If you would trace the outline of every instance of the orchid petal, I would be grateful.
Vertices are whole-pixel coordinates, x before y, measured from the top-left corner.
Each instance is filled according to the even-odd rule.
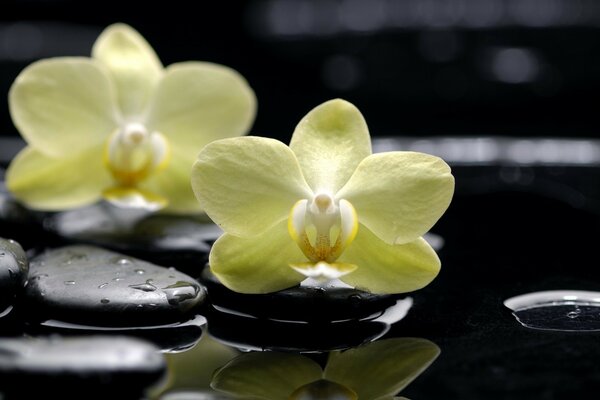
[[[366,226],[360,225],[355,240],[344,252],[337,261],[339,262],[355,264],[359,267],[353,272],[340,278],[347,284],[373,293],[402,293],[417,290],[429,284],[439,273],[440,261],[435,252],[426,241],[420,238],[410,243],[399,245],[391,245],[386,243],[373,234]]]
[[[129,26],[118,22],[106,28],[97,39],[92,50],[92,56],[106,66],[117,85],[119,105],[123,114],[129,116],[136,116],[141,114],[149,103],[152,92],[163,72],[162,65],[155,52],[142,36],[135,30]]]
[[[363,160],[345,186],[336,194],[336,198],[348,200],[357,211],[359,222],[365,225],[376,235],[389,244],[409,243],[426,233],[437,221],[449,206],[454,190],[454,180],[448,165],[440,158],[422,153],[408,152],[390,152],[371,155]]]
[[[196,157],[191,158],[184,152],[172,148],[172,154],[169,158],[168,165],[162,169],[156,171],[138,185],[140,187],[168,199],[168,203],[163,211],[178,214],[191,214],[198,213],[202,211],[198,202],[192,190],[190,182],[192,167]]]
[[[440,353],[439,347],[426,339],[414,338],[393,338],[379,341],[360,347],[340,352],[331,352],[324,373],[325,378],[352,388],[357,394],[359,399],[372,400],[379,399],[385,396],[393,396],[402,390],[428,368]]]
[[[9,103],[12,120],[27,142],[45,154],[52,156],[65,156],[94,147],[105,140],[117,128],[118,112],[114,106],[115,98],[115,91],[107,73],[96,61],[83,58],[56,58],[36,62],[24,69],[15,80],[9,92]]]
[[[305,257],[297,246],[291,239],[287,231],[287,221],[281,221],[279,224],[257,236],[241,238],[226,233],[217,240],[213,246],[209,258],[209,262],[212,272],[226,287],[237,292],[246,293],[268,293],[294,286],[304,280],[305,276],[288,267],[291,262],[304,260]]]
[[[246,237],[260,234],[286,218],[294,205],[299,199],[313,197],[301,173],[293,152],[285,145],[277,140],[257,137],[242,137],[221,140],[207,145],[198,157],[192,171],[192,187],[201,207],[224,231],[233,235]],[[293,243],[286,232],[288,240]]]
[[[195,157],[205,145],[215,140],[242,135],[248,131],[254,119],[256,111],[256,101],[254,93],[242,76],[234,70],[224,66],[203,62],[184,62],[169,66],[158,86],[148,116],[148,126],[153,130],[161,132],[176,146],[186,150]]]
[[[308,183],[315,193],[323,191],[333,195],[346,183],[362,159],[371,154],[371,145],[368,129],[365,121],[359,110],[349,102],[340,99],[336,99],[324,103],[310,111],[300,122],[295,129],[290,145],[296,156],[306,179]]]
[[[104,168],[101,145],[81,152],[76,153],[70,157],[52,158],[31,147],[27,147],[20,152],[12,162],[6,174],[6,185],[16,198],[20,200],[33,209],[52,210],[62,210],[91,204],[100,199],[103,190],[113,182],[110,173]]]
[[[279,399],[288,399],[295,389],[313,381],[320,379],[322,371],[319,365],[314,361],[301,355],[271,352],[256,352],[239,356],[215,372],[211,385],[213,389],[236,396],[246,398],[270,400]]]

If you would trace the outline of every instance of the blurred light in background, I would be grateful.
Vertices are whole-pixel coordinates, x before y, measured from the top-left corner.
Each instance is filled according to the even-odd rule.
[[[0,24],[0,61],[27,62],[41,58],[61,56],[90,56],[91,47],[101,30],[87,27],[62,23],[42,22],[29,22],[21,21],[17,22]]]
[[[348,32],[366,33],[394,29],[429,28],[447,28],[486,29],[507,26],[521,26],[541,28],[563,26],[600,26],[600,2],[593,0],[368,0],[262,0],[254,3],[250,10],[252,25],[257,35],[278,37],[311,36],[320,36]]]
[[[500,164],[519,165],[550,165],[600,167],[600,140],[580,139],[543,139],[529,138],[517,139],[498,137],[461,138],[455,137],[442,137],[429,139],[407,138],[397,139],[393,138],[385,139],[381,138],[373,141],[373,152],[381,152],[398,150],[423,152],[436,155],[453,165],[471,164],[479,164],[496,165]]]

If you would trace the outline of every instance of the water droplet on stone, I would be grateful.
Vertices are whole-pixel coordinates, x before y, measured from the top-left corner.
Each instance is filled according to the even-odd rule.
[[[99,301],[103,304],[107,304],[111,301],[107,298],[103,298]]]
[[[514,297],[506,300],[503,304],[513,311],[513,314],[520,323],[527,328],[544,330],[565,331],[600,331],[600,292],[560,290],[562,291],[548,291],[536,292]]]
[[[116,264],[121,265],[126,265],[131,264],[131,260],[130,260],[126,258],[120,258],[116,260]]]
[[[64,281],[64,284],[67,285],[75,285],[76,282],[71,280],[67,281]]]
[[[108,287],[108,283],[104,283],[98,286],[98,289],[102,289],[106,287],[107,285]]]
[[[151,283],[154,282],[150,279],[146,281],[146,283],[141,284],[129,285],[129,287],[134,289],[139,290],[146,292],[150,292],[154,291],[158,288]]]
[[[134,271],[135,273],[140,275],[145,273],[145,270],[141,269],[137,269]]]
[[[124,279],[120,277],[116,277],[112,279],[112,280],[116,282],[121,281]]]
[[[199,290],[198,286],[189,282],[179,281],[174,284],[163,288],[168,300],[169,304],[174,305],[178,305],[183,302],[187,300],[194,299],[198,294]]]

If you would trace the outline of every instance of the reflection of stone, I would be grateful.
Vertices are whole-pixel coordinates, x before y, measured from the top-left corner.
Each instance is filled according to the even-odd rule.
[[[326,288],[303,286],[295,287],[268,294],[242,294],[230,290],[220,283],[216,277],[211,273],[209,268],[205,268],[199,280],[209,289],[211,303],[221,309],[226,309],[234,313],[240,313],[260,318],[265,318],[277,320],[288,320],[310,322],[327,322],[376,318],[389,307],[394,305],[399,296],[391,295],[379,295],[345,287],[336,287]]]
[[[0,343],[0,391],[9,398],[38,398],[40,393],[53,398],[97,398],[101,395],[116,398],[140,398],[145,388],[155,382],[164,374],[166,366],[162,355],[157,352],[155,346],[134,338],[91,336],[93,337],[35,339],[29,338],[4,338]]]
[[[207,309],[207,317],[209,321],[208,330],[211,335],[218,340],[231,346],[245,350],[251,349],[256,350],[267,349],[271,350],[313,352],[345,349],[363,344],[380,338],[388,331],[390,326],[404,317],[412,305],[412,298],[407,298],[396,302],[392,306],[378,313],[376,318],[368,319],[350,319],[336,322],[322,321],[312,321],[308,323],[300,321],[280,320],[265,318],[258,318],[222,309],[218,307]]]
[[[29,264],[25,253],[20,245],[14,241],[0,238],[0,317],[7,308],[11,306],[12,301],[17,293],[22,290],[26,282],[29,268]]]
[[[346,399],[375,400],[395,396],[421,374],[436,359],[440,352],[439,348],[429,340],[414,338],[396,338],[383,340],[345,351],[331,352],[324,368],[308,357],[295,354],[271,352],[255,352],[242,355],[231,361],[215,373],[211,386],[215,389],[241,398],[270,400],[289,399],[295,400],[316,399]]]
[[[179,266],[182,262],[196,269],[205,262],[212,242],[223,232],[205,217],[198,217],[155,214],[140,210],[119,208],[107,203],[99,203],[91,206],[48,215],[44,222],[44,227],[70,242],[81,243],[90,243],[137,256],[166,266],[175,263]]]
[[[70,323],[106,327],[135,327],[145,325],[153,326],[177,322],[188,319],[205,298],[205,289],[190,277],[174,269],[168,269],[143,261],[99,248],[88,246],[70,246],[49,251],[32,260],[29,281],[25,291],[25,304],[33,317],[42,320],[52,319]]]

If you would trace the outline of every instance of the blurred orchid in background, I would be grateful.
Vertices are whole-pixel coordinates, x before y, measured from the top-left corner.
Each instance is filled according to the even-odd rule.
[[[164,68],[153,50],[140,34],[125,24],[116,24],[107,28],[99,37],[93,47],[92,57],[60,57],[35,62],[20,73],[11,88],[9,96],[10,112],[15,125],[28,144],[12,162],[6,176],[7,186],[15,196],[31,208],[45,210],[62,210],[91,204],[103,198],[121,206],[160,209],[176,213],[195,213],[201,211],[189,184],[192,164],[201,148],[213,140],[245,134],[254,120],[256,105],[254,93],[245,80],[236,71],[220,65],[204,62],[181,62]]]
[[[289,147],[276,140],[257,137],[232,138],[213,142],[204,148],[193,168],[192,186],[202,208],[226,233],[215,242],[210,254],[210,269],[225,286],[235,291],[246,293],[263,293],[275,291],[296,285],[308,277],[326,281],[339,278],[349,285],[374,293],[400,293],[416,290],[428,284],[438,274],[440,262],[435,252],[421,236],[431,228],[449,206],[454,190],[454,179],[447,164],[438,157],[416,152],[394,152],[371,154],[370,136],[364,118],[355,106],[343,100],[337,99],[322,104],[307,114],[296,127]]]

